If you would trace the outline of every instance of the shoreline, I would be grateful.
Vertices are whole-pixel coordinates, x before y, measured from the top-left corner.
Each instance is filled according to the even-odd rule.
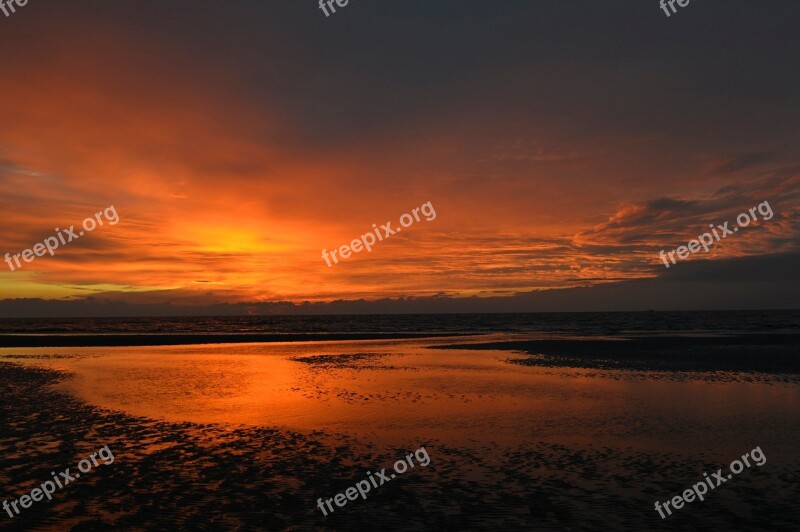
[[[297,342],[418,339],[427,338],[441,338],[459,336],[473,336],[472,333],[398,333],[265,333],[217,334],[165,334],[161,333],[147,334],[87,334],[65,335],[38,335],[34,334],[16,335],[0,335],[0,348],[46,348],[69,347],[125,347],[191,345]]]

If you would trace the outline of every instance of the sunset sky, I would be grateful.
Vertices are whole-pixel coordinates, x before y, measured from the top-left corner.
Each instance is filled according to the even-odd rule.
[[[539,290],[650,282],[711,286],[732,270],[730,308],[784,306],[783,297],[797,295],[800,194],[800,4],[793,1],[693,2],[668,19],[656,1],[352,1],[327,19],[315,1],[30,1],[8,18],[0,16],[0,254],[15,254],[113,204],[121,218],[13,272],[0,262],[0,299],[82,300],[201,306],[217,303],[312,302],[406,297],[427,298],[510,297]],[[667,270],[657,256],[767,200],[775,217],[749,227]],[[430,200],[438,215],[328,268],[320,250],[336,248]],[[766,268],[770,261],[784,265],[779,273]]]

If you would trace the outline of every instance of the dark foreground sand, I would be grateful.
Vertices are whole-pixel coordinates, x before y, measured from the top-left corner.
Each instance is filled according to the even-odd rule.
[[[432,461],[428,468],[417,467],[369,494],[368,500],[356,500],[325,518],[315,506],[317,497],[331,497],[364,478],[367,471],[387,466],[414,449],[374,447],[322,432],[301,434],[265,428],[163,422],[95,408],[47,388],[65,376],[55,371],[0,362],[0,420],[0,482],[4,499],[17,498],[50,477],[50,471],[62,471],[106,444],[115,453],[115,463],[98,467],[57,493],[53,502],[38,502],[13,520],[0,514],[0,529],[83,530],[131,529],[142,530],[311,530],[509,530],[517,528],[551,530],[747,529],[752,530],[796,530],[800,525],[800,459],[775,461],[766,447],[767,465],[746,470],[740,476],[714,491],[705,502],[695,502],[663,522],[653,508],[653,503],[679,493],[698,480],[699,471],[715,471],[737,456],[721,456],[711,451],[691,458],[621,446],[609,447],[590,443],[575,448],[532,439],[529,444],[511,448],[493,445],[467,450],[422,440]]]

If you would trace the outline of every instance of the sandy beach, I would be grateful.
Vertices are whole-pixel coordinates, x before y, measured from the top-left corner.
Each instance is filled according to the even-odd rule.
[[[797,476],[800,472],[796,443],[800,434],[800,392],[796,371],[765,372],[763,368],[646,368],[641,360],[627,370],[594,364],[563,364],[566,347],[552,340],[487,335],[466,346],[462,338],[143,347],[19,348],[2,350],[0,377],[3,382],[2,484],[5,498],[20,496],[48,478],[50,472],[72,466],[91,451],[107,444],[117,457],[113,464],[100,468],[13,519],[0,520],[0,526],[24,529],[177,528],[244,530],[380,528],[394,530],[582,529],[612,526],[619,529],[758,528],[768,514],[772,528],[793,528],[799,524]],[[763,467],[748,469],[701,501],[663,521],[652,505],[674,495],[758,445],[768,458]],[[325,517],[316,506],[318,498],[330,497],[424,445],[431,458],[430,466],[416,469]],[[545,345],[561,363],[528,364],[532,357]],[[783,347],[761,347],[781,360]]]

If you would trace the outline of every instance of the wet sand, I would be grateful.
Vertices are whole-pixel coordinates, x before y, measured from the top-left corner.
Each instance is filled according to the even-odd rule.
[[[478,343],[451,344],[432,348],[476,350],[504,350],[525,352],[534,356],[511,361],[517,364],[546,367],[606,368],[652,371],[709,371],[758,372],[795,375],[800,374],[800,334],[772,334],[766,335],[755,334],[691,337],[685,336],[631,337],[494,341]]]
[[[800,525],[799,498],[800,387],[785,374],[759,372],[757,381],[742,379],[755,372],[718,370],[681,372],[681,381],[660,379],[666,371],[519,365],[531,356],[493,349],[471,350],[452,348],[464,339],[365,341],[267,345],[28,349],[3,349],[0,355],[2,429],[0,476],[4,499],[16,498],[106,444],[115,452],[115,463],[99,468],[14,519],[0,519],[0,527],[20,526],[24,529],[188,528],[233,530],[326,529],[453,530],[528,529],[795,529]],[[768,458],[764,467],[748,469],[710,495],[662,521],[652,505],[673,496],[758,445]],[[364,478],[367,472],[386,467],[424,444],[432,464],[412,471],[324,518],[316,506],[317,497],[329,498]],[[495,347],[506,338],[486,336],[485,341]],[[446,349],[428,349],[445,342]]]

